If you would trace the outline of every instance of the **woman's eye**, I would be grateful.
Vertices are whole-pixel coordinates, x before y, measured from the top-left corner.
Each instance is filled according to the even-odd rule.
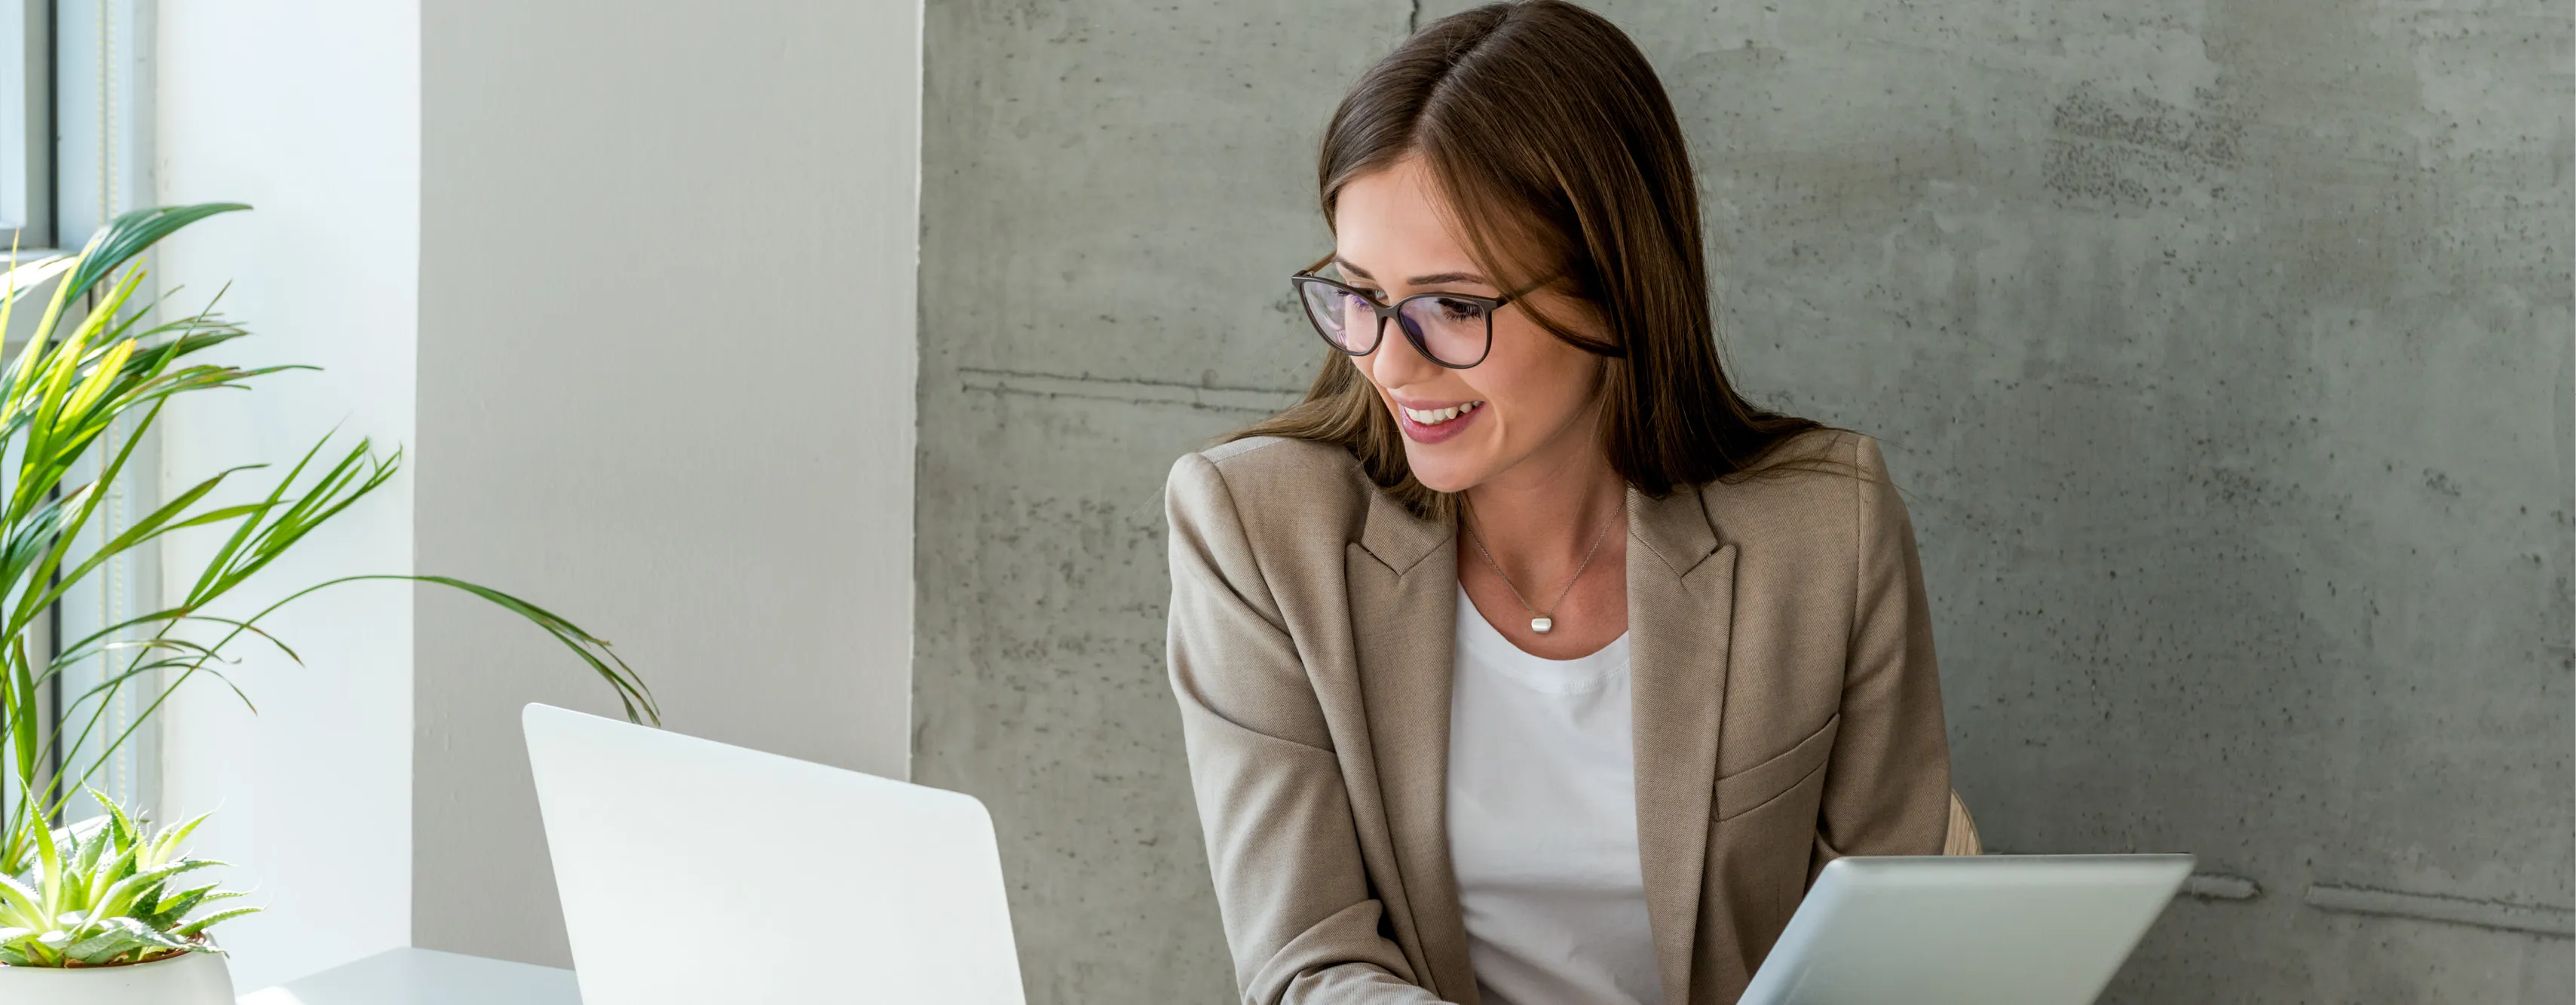
[[[1464,322],[1478,320],[1484,316],[1485,308],[1482,304],[1470,301],[1441,298],[1436,301],[1446,319],[1453,321]]]

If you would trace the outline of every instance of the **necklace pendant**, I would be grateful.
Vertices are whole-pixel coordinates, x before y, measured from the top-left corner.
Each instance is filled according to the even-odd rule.
[[[1546,617],[1534,617],[1530,623],[1531,630],[1539,634],[1548,634],[1552,628],[1552,618]]]

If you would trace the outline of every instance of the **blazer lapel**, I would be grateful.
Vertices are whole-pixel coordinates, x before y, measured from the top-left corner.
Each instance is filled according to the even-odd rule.
[[[1646,900],[1666,1002],[1691,1002],[1690,990],[1727,678],[1736,551],[1733,544],[1720,546],[1696,487],[1682,487],[1660,500],[1629,491],[1630,546],[1626,558],[1639,848]]]
[[[1478,999],[1445,828],[1445,801],[1457,591],[1455,521],[1416,518],[1380,493],[1372,493],[1367,524],[1346,562],[1358,675],[1381,794],[1397,862],[1397,888],[1378,891],[1399,934],[1410,932],[1424,957],[1426,987],[1448,1001],[1473,1005]]]

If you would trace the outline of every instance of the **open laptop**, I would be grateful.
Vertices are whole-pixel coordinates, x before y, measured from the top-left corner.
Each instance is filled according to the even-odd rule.
[[[1994,1005],[2085,1005],[2094,1001],[2185,880],[2195,861],[2190,855],[2076,855],[1840,858],[1826,865],[1740,1000],[1740,1005]]]
[[[704,1005],[716,1002],[914,1002],[950,1005],[1025,1005],[997,848],[989,814],[971,797],[535,704],[524,709],[523,724],[582,1000],[587,1005]]]

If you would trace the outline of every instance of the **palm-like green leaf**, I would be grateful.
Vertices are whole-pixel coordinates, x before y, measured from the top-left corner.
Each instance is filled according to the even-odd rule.
[[[19,292],[58,278],[32,336],[0,370],[0,766],[0,871],[16,886],[0,885],[0,963],[63,965],[166,951],[201,932],[215,917],[184,918],[227,895],[209,887],[171,891],[176,855],[190,822],[145,844],[138,823],[116,808],[90,832],[54,827],[69,801],[189,681],[203,675],[249,702],[228,672],[230,647],[247,636],[302,661],[261,623],[286,604],[324,588],[375,579],[409,580],[462,590],[522,617],[560,642],[611,688],[633,721],[660,722],[649,690],[608,643],[549,610],[485,586],[436,575],[348,576],[294,591],[244,617],[213,611],[319,529],[387,483],[402,466],[402,450],[379,451],[366,439],[338,448],[326,434],[250,502],[218,499],[259,464],[228,469],[173,495],[148,513],[102,536],[95,525],[108,494],[173,396],[232,388],[297,366],[242,367],[205,361],[203,355],[247,334],[208,307],[161,324],[148,319],[166,305],[145,292],[144,254],[158,241],[195,222],[248,206],[210,203],[141,210],[118,217],[75,256],[16,265],[0,281],[0,331],[21,308]],[[164,573],[189,588],[175,606],[125,620],[39,654],[26,643],[56,601],[91,582],[109,562],[180,533],[221,533],[221,544],[201,567]],[[47,696],[68,669],[96,660],[98,682],[63,698],[59,724]],[[110,723],[107,710],[126,706],[130,688],[147,699],[130,721]],[[48,917],[20,916],[43,906],[74,904]],[[62,916],[87,919],[65,929]]]
[[[218,214],[250,210],[250,205],[238,203],[205,203],[183,206],[154,207],[125,213],[95,235],[82,253],[79,264],[65,283],[67,288],[84,289],[95,284],[156,243],[188,225]]]

